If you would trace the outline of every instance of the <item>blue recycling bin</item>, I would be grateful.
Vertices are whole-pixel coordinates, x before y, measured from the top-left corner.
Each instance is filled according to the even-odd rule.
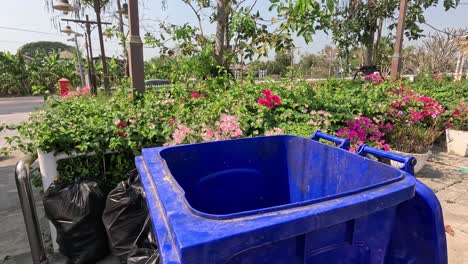
[[[311,139],[289,135],[251,138],[186,145],[142,149],[142,156],[136,158],[136,164],[145,190],[154,232],[157,238],[163,263],[256,263],[447,263],[445,234],[440,206],[432,191],[415,179],[412,173],[413,158],[382,151],[363,145],[359,150],[358,155],[348,152],[349,142],[317,131]],[[402,170],[367,158],[368,154],[402,162]],[[335,142],[338,146],[321,143],[321,139]]]

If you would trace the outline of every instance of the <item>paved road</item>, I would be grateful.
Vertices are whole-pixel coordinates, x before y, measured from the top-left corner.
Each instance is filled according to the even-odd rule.
[[[31,112],[42,104],[43,100],[42,96],[31,96],[29,97],[18,97],[4,98],[0,98],[0,115],[19,113],[26,113]],[[1,118],[0,121],[1,123]]]
[[[14,175],[15,163],[20,159],[22,155],[18,154],[7,159],[0,157],[0,222],[2,226],[0,230],[0,261],[7,255],[15,255],[28,252],[29,247],[24,225],[23,219],[15,184]],[[4,123],[9,124],[16,124],[21,122],[27,120],[29,113],[42,104],[42,97],[13,97],[11,98],[0,98],[0,124]],[[4,137],[16,135],[16,131],[6,130],[0,131],[0,147],[5,146],[5,142]],[[41,200],[36,191],[36,197],[38,202],[37,206],[41,209]],[[43,211],[39,210],[39,214],[43,215]]]

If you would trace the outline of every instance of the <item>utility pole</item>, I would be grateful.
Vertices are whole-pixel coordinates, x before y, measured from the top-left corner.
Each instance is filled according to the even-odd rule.
[[[128,5],[129,29],[129,36],[128,40],[129,52],[129,68],[130,74],[132,81],[132,87],[138,91],[143,92],[145,91],[144,74],[143,47],[143,43],[140,36],[139,25],[138,4],[138,0],[129,0]]]
[[[110,25],[111,23],[104,22],[98,21],[90,21],[88,15],[86,15],[86,20],[68,19],[61,19],[62,21],[73,22],[78,24],[83,27],[82,25],[84,24],[84,28],[86,31],[90,59],[88,62],[88,66],[91,70],[90,80],[91,82],[91,89],[93,94],[97,94],[97,86],[95,70],[94,65],[92,48],[91,35],[91,25],[97,25],[98,29],[100,28],[102,24],[106,25]],[[103,70],[106,69],[104,72],[104,86],[106,87],[107,67],[105,56],[103,52],[103,42],[102,35],[100,34],[101,49],[101,53],[103,60]]]
[[[88,38],[87,42],[88,42],[89,57],[88,66],[91,72],[90,78],[91,84],[91,89],[93,94],[97,95],[97,88],[96,75],[94,67],[93,53],[92,49],[91,32],[89,17],[90,16],[86,15],[86,34]]]
[[[85,81],[83,67],[81,57],[81,55],[78,42],[78,34],[74,34],[74,38],[71,40],[74,40],[76,49],[77,62],[78,64],[80,76],[81,86],[82,89],[85,85]]]
[[[99,0],[94,0],[94,9],[96,13],[96,17],[98,33],[100,45],[102,62],[104,85],[105,91],[108,96],[110,93],[109,79],[107,65],[107,60],[105,54],[104,44],[103,37],[102,29],[101,16],[100,11],[101,13],[101,1]]]
[[[91,91],[94,95],[95,93],[95,78],[93,78],[93,70],[91,66],[92,64],[92,57],[90,57],[90,51],[88,43],[88,35],[89,34],[85,33],[85,44],[87,55],[88,72],[89,82],[91,87]]]
[[[396,39],[394,50],[394,54],[392,58],[391,73],[390,78],[391,76],[391,80],[397,80],[399,77],[401,69],[401,56],[405,25],[405,20],[407,5],[407,1],[409,0],[400,0],[400,9],[397,28]]]
[[[294,57],[295,47],[292,47],[290,53],[290,75],[291,81],[293,81],[294,75],[293,69],[294,65]]]

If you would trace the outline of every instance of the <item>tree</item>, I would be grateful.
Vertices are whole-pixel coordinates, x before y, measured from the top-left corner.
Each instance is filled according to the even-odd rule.
[[[354,47],[364,46],[366,50],[365,64],[370,66],[374,64],[379,52],[378,47],[382,37],[384,21],[389,21],[387,30],[391,31],[396,28],[397,22],[395,15],[398,15],[399,0],[347,0],[337,7],[333,16],[330,28],[333,34],[333,39],[339,49],[345,53]],[[424,10],[432,6],[436,6],[440,0],[409,0],[405,24],[405,35],[410,39],[417,39],[423,36],[420,24],[425,23]],[[443,0],[445,11],[454,8],[458,5],[460,0]]]
[[[453,40],[460,36],[466,34],[466,29],[446,29],[442,32],[437,32],[430,34],[422,40],[418,46],[414,47],[409,47],[404,50],[404,59],[403,63],[405,72],[409,73],[418,74],[424,72],[428,73],[437,72],[451,72],[455,71],[458,51],[456,44]]]
[[[62,51],[66,51],[75,52],[75,48],[73,47],[60,42],[42,41],[37,41],[39,42],[34,42],[28,43],[19,48],[17,52],[18,54],[23,55],[30,57],[36,54],[36,52],[49,55],[50,54],[55,53],[59,53]]]
[[[158,36],[151,34],[145,35],[145,42],[150,45],[160,47],[163,52],[172,52],[166,45],[170,40],[180,42],[179,46],[191,46],[190,52],[199,52],[202,45],[213,45],[215,49],[214,56],[218,65],[226,67],[233,63],[242,63],[246,60],[251,60],[256,56],[266,56],[271,48],[278,52],[282,50],[290,50],[293,46],[292,35],[295,34],[302,37],[308,42],[312,41],[312,35],[327,24],[328,14],[324,9],[332,8],[335,0],[326,0],[327,5],[322,5],[318,2],[310,0],[270,0],[270,6],[268,12],[257,8],[258,0],[218,0],[214,1],[204,0],[181,0],[189,6],[198,20],[198,26],[192,26],[187,24],[177,25],[162,23],[161,28],[163,33]],[[212,22],[216,22],[215,38],[211,39],[203,28],[202,21],[205,13],[210,13],[209,17]]]
[[[326,62],[322,56],[315,54],[309,54],[302,57],[299,63],[299,66],[304,76],[322,77],[326,77],[327,75],[328,68]]]

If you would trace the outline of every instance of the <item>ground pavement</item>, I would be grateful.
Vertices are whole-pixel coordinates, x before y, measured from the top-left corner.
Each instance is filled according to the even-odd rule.
[[[468,264],[468,172],[468,158],[464,158],[447,155],[442,143],[433,149],[433,154],[427,165],[416,176],[433,190],[439,199],[443,209],[445,225],[451,229],[447,235],[449,264]],[[22,156],[18,154],[8,159],[0,159],[0,222],[1,226],[0,233],[0,263],[6,255],[14,256],[14,260],[4,262],[6,263],[29,264],[31,260],[29,253],[29,247],[15,184],[14,175],[14,165]],[[30,111],[42,101],[37,97],[26,97],[24,98],[0,98],[0,123],[16,123],[26,120]],[[44,215],[40,190],[35,190],[36,204],[43,232],[47,232],[48,225]],[[15,135],[13,131],[2,131],[0,135],[0,147],[5,146],[4,136]],[[65,263],[63,258],[54,258],[49,262],[53,264]],[[100,263],[118,263],[115,259],[110,258]]]
[[[452,156],[445,153],[445,149],[442,147],[433,149],[434,153],[428,163],[417,175],[418,178],[435,192],[443,208],[444,219],[447,229],[451,229],[454,231],[446,233],[448,248],[449,264],[463,264],[468,263],[468,158]]]

